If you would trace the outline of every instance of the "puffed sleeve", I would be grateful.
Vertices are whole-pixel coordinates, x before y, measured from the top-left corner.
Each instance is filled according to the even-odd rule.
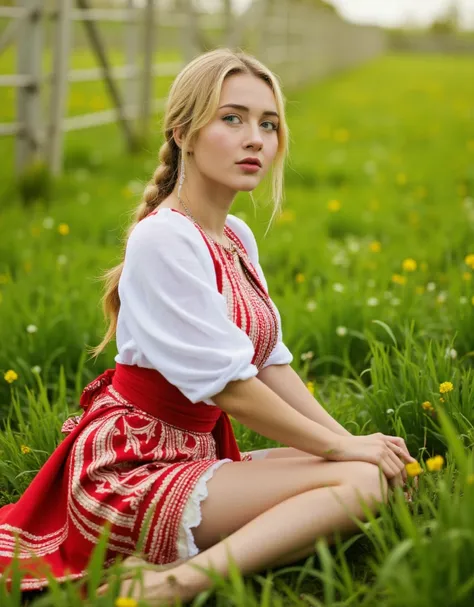
[[[170,210],[162,210],[138,223],[128,239],[124,266],[119,285],[120,310],[138,348],[155,369],[174,385],[193,403],[203,401],[210,405],[214,404],[210,397],[221,392],[230,381],[245,380],[257,375],[259,369],[251,363],[254,353],[254,346],[247,334],[229,319],[225,298],[217,289],[214,264],[206,244],[200,233],[187,218]]]
[[[230,226],[238,235],[245,247],[249,257],[257,272],[265,288],[268,293],[268,285],[262,268],[259,261],[258,246],[252,230],[242,219],[234,215],[229,215],[229,222]],[[283,341],[281,316],[277,307],[271,298],[270,299],[278,320],[278,341],[267,360],[262,366],[260,370],[270,365],[275,365],[290,364],[294,357]]]

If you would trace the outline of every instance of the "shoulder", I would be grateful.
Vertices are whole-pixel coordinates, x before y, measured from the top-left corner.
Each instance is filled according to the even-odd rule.
[[[164,260],[172,257],[174,261],[187,258],[198,259],[209,266],[208,269],[213,269],[212,260],[205,242],[199,231],[190,220],[180,213],[168,208],[164,208],[155,213],[149,215],[140,221],[133,229],[127,241],[126,256],[137,256],[146,261],[150,260],[147,256],[157,254]]]
[[[245,221],[236,215],[228,214],[226,224],[236,235],[240,239],[246,250],[248,255],[253,263],[258,263],[258,246],[252,230]]]

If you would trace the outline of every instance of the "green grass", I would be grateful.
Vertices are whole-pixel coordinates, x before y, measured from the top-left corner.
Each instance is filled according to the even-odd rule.
[[[361,538],[329,549],[322,542],[304,571],[276,570],[272,589],[266,574],[240,584],[238,576],[220,584],[216,605],[355,605],[393,607],[472,605],[474,582],[470,565],[474,546],[474,497],[472,459],[474,408],[474,278],[468,255],[474,254],[474,187],[473,58],[391,55],[303,90],[286,91],[292,146],[286,177],[284,214],[264,238],[271,210],[266,183],[254,193],[260,205],[255,215],[249,197],[239,193],[232,211],[245,219],[255,232],[271,294],[282,315],[284,339],[294,354],[293,366],[314,389],[316,397],[354,434],[380,431],[404,437],[419,462],[439,453],[447,460],[443,471],[422,473],[419,494],[411,507],[399,498],[361,529]],[[0,216],[0,418],[4,420],[0,440],[0,504],[17,499],[60,438],[59,428],[67,413],[78,410],[78,397],[85,383],[113,364],[114,344],[93,364],[85,355],[85,344],[96,345],[105,331],[99,304],[101,286],[96,277],[122,257],[120,238],[155,166],[161,138],[157,116],[146,148],[132,157],[126,154],[117,124],[67,135],[65,175],[54,185],[51,196],[22,204],[11,171],[12,141],[0,142],[4,162],[0,168],[3,191]],[[237,424],[235,429],[242,450],[276,445]],[[69,113],[86,111],[93,91],[80,85],[69,98]],[[10,368],[20,376],[10,385],[2,378]],[[454,389],[441,397],[439,385],[451,381]],[[37,420],[47,416],[47,430],[37,433]],[[54,598],[54,605],[73,604],[72,599]],[[70,226],[67,236],[57,232],[61,222]],[[156,82],[157,91],[165,92],[169,82]],[[434,406],[431,414],[421,406],[427,400]],[[313,596],[304,602],[298,596],[305,591]],[[0,103],[5,121],[10,110]],[[22,444],[32,449],[22,454]]]

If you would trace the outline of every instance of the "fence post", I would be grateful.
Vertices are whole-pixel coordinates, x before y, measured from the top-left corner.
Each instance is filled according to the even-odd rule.
[[[20,174],[39,157],[42,145],[41,118],[41,68],[43,44],[42,16],[44,11],[37,0],[18,0],[20,6],[29,9],[29,13],[22,22],[18,30],[18,44],[17,67],[18,73],[30,77],[30,82],[26,85],[22,86],[18,89],[17,108],[18,121],[21,125],[16,142],[16,173]]]
[[[148,134],[151,114],[151,109],[153,89],[153,61],[155,34],[156,29],[154,24],[155,16],[155,11],[154,0],[147,0],[146,6],[143,12],[144,18],[143,27],[144,25],[144,34],[143,38],[144,44],[143,50],[144,52],[140,112],[140,131],[142,138],[146,139]]]
[[[139,30],[137,20],[137,8],[135,5],[135,0],[127,0],[127,7],[129,11],[130,19],[126,25],[125,38],[125,55],[126,65],[131,68],[137,70]],[[125,80],[125,89],[124,94],[125,102],[125,106],[136,108],[138,101],[138,89],[139,75],[136,70],[135,73]]]
[[[56,176],[61,173],[63,161],[63,144],[64,138],[63,121],[67,108],[68,86],[68,77],[71,31],[71,13],[73,0],[56,0],[56,16],[52,73],[50,104],[50,115],[49,138],[47,157],[51,173]]]

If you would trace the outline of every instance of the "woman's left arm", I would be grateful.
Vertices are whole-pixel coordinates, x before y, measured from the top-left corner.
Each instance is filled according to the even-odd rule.
[[[301,378],[292,368],[288,363],[283,365],[270,365],[261,370],[257,376],[258,378],[290,405],[308,418],[319,423],[334,432],[341,435],[352,435],[330,415],[311,394]]]

